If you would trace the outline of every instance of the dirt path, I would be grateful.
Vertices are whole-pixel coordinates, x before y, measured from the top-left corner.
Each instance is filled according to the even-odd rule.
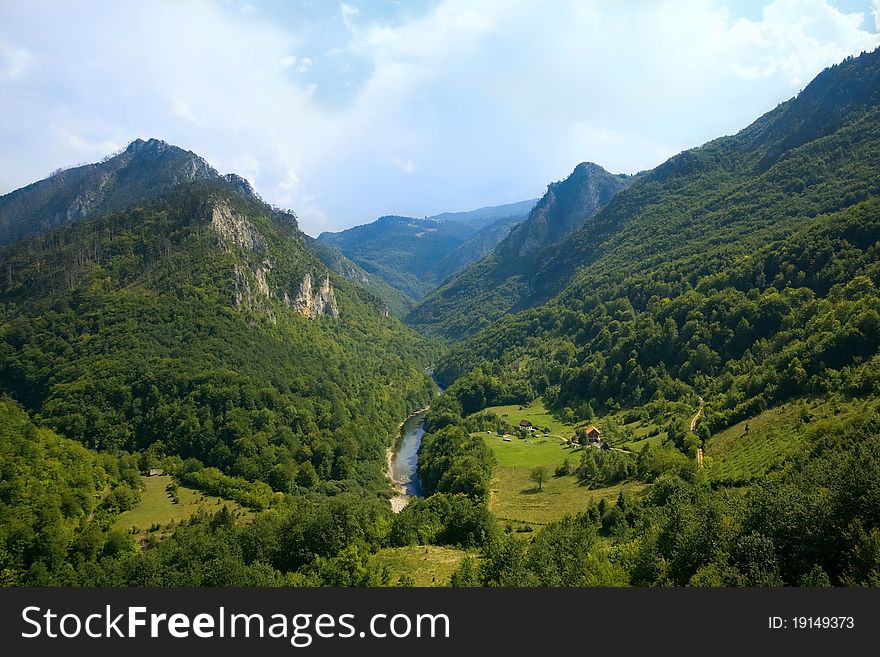
[[[698,397],[700,402],[699,408],[697,412],[693,417],[690,424],[690,431],[695,433],[697,422],[703,411],[704,401],[702,397]]]

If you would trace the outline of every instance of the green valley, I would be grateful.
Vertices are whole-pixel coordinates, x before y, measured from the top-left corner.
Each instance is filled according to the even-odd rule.
[[[196,154],[155,139],[137,141],[94,164],[73,167],[0,197],[0,580],[3,586],[514,586],[518,587],[605,586],[813,587],[880,586],[880,158],[880,49],[828,67],[798,93],[741,130],[682,152],[650,170],[624,176],[584,161],[537,200],[421,219],[393,216],[312,239],[295,213],[264,202],[243,177],[220,174]],[[289,175],[274,191],[301,202],[313,225],[338,225],[318,211],[286,156],[277,156]],[[431,168],[389,152],[382,155],[417,192]]]

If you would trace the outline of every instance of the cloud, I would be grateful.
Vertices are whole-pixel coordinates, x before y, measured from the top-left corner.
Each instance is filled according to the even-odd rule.
[[[7,80],[20,80],[31,66],[34,60],[33,54],[26,49],[5,44],[0,41],[0,75]]]
[[[344,3],[340,3],[340,10],[343,22],[347,30],[354,32],[356,29],[352,19],[360,14],[359,10],[355,7],[343,2]]]
[[[417,165],[410,160],[409,160],[397,156],[390,158],[389,162],[405,173],[410,174],[414,173],[417,169]]]
[[[282,68],[288,69],[295,66],[298,73],[305,73],[313,66],[313,60],[307,57],[300,59],[293,55],[290,55],[283,58],[280,62]]]
[[[83,157],[96,158],[120,151],[124,145],[117,142],[107,141],[90,141],[82,136],[68,131],[60,127],[56,127],[55,131],[62,140],[75,151],[80,153]]]
[[[78,4],[0,3],[0,194],[26,184],[59,166],[98,158],[137,137],[158,137],[199,153],[220,171],[245,175],[267,201],[292,208],[311,235],[391,213],[423,216],[527,198],[540,194],[548,182],[564,178],[579,161],[592,160],[613,171],[632,172],[657,165],[671,154],[741,128],[796,92],[824,67],[880,43],[870,15],[880,1],[865,2],[863,12],[843,12],[826,0],[775,0],[748,17],[717,1],[630,3],[544,3],[533,0],[430,0],[391,12],[387,3],[317,4],[293,16],[299,5],[252,2],[256,10],[244,19],[239,3],[200,2],[143,4],[88,0]]]
[[[176,99],[173,104],[173,111],[175,115],[197,126],[202,125],[192,112],[188,103],[181,99]]]
[[[824,0],[776,0],[762,9],[762,20],[756,22],[742,17],[733,25],[728,34],[728,48],[739,56],[730,64],[731,69],[737,76],[748,80],[781,74],[793,85],[803,85],[823,67],[860,51],[873,49],[877,44],[877,35],[860,29],[865,17],[862,13],[843,13]]]

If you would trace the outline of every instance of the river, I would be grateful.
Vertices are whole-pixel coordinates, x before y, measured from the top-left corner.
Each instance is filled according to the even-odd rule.
[[[396,453],[393,448],[388,448],[387,455],[387,474],[392,483],[396,493],[391,499],[391,505],[394,512],[399,513],[406,505],[412,497],[423,497],[424,493],[418,475],[418,452],[424,433],[424,420],[430,407],[416,411],[404,420],[400,427],[396,444]],[[433,375],[433,371],[429,370],[439,395],[445,389]]]
[[[419,497],[423,496],[423,491],[419,480],[417,468],[418,462],[418,451],[424,432],[424,419],[427,411],[423,410],[412,415],[403,424],[398,449],[393,455],[389,455],[389,474],[394,486],[396,494],[391,500],[392,509],[396,512],[402,510],[413,496]]]

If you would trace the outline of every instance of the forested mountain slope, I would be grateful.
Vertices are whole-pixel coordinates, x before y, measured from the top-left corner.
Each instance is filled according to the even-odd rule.
[[[274,490],[386,490],[381,472],[384,449],[401,417],[426,402],[432,392],[423,368],[430,358],[423,341],[385,312],[384,301],[329,271],[307,247],[293,216],[271,208],[221,179],[184,184],[167,194],[114,213],[88,219],[0,248],[4,268],[0,292],[0,386],[41,421],[65,436],[102,450],[126,449],[187,458],[248,482],[267,481]]]
[[[461,271],[421,301],[407,317],[406,322],[422,332],[453,340],[465,337],[490,324],[507,312],[529,303],[533,288],[532,278],[554,246],[610,201],[614,195],[631,184],[635,177],[611,174],[593,163],[581,163],[565,181],[550,184],[547,192],[532,210],[527,220],[517,225],[492,253]]]
[[[558,465],[554,479],[571,476],[598,496],[584,511],[545,525],[531,542],[512,535],[485,544],[479,561],[465,560],[452,578],[453,585],[524,586],[876,586],[880,579],[880,510],[877,475],[880,446],[880,165],[880,50],[824,70],[803,92],[741,132],[679,155],[642,177],[560,245],[535,278],[536,292],[568,279],[563,291],[546,304],[506,317],[451,349],[437,370],[451,384],[430,412],[424,444],[428,481],[441,481],[441,490],[462,489],[498,505],[497,489],[510,486],[511,467],[493,474],[494,455],[521,459],[543,439],[520,429],[521,445],[498,443],[491,431],[520,415],[549,407],[554,421],[576,426],[564,449],[581,460]],[[542,492],[506,490],[507,510],[531,508]],[[600,429],[604,450],[588,446],[589,424]]]
[[[304,238],[309,247],[328,269],[366,288],[381,298],[386,302],[389,313],[401,319],[410,310],[414,302],[407,295],[388,284],[381,276],[367,273],[364,269],[348,258],[332,245],[304,234]]]
[[[824,394],[835,388],[866,392],[876,388],[877,350],[880,343],[878,240],[880,236],[880,161],[875,156],[880,146],[880,52],[874,51],[826,70],[796,98],[783,104],[740,133],[678,155],[646,175],[578,229],[539,270],[536,287],[576,274],[560,295],[544,306],[505,318],[453,349],[438,371],[449,380],[465,374],[484,358],[496,364],[502,377],[523,379],[552,406],[601,409],[638,405],[657,396],[677,397],[694,390],[707,398],[705,430],[719,428],[797,393]],[[522,359],[529,365],[514,372],[504,365]]]

